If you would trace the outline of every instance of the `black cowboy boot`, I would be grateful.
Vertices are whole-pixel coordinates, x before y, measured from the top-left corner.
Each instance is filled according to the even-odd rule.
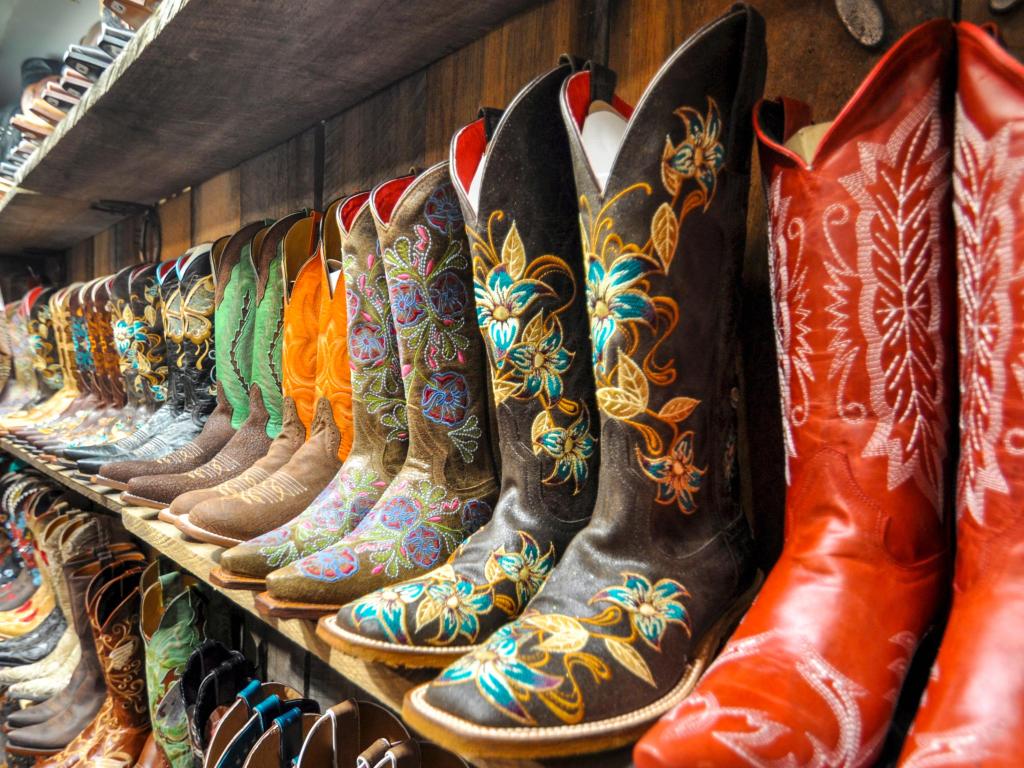
[[[657,74],[634,112],[614,94],[614,75],[599,67],[572,75],[562,88],[562,108],[572,150],[580,211],[596,392],[601,424],[601,474],[592,521],[574,540],[526,612],[405,699],[406,720],[419,732],[465,755],[532,757],[586,753],[629,743],[688,693],[749,602],[756,582],[750,529],[738,501],[736,462],[736,320],[739,271],[745,238],[752,131],[751,110],[763,87],[765,48],[762,16],[739,4],[681,46]],[[616,130],[592,143],[603,122]]]
[[[473,259],[477,316],[488,349],[502,458],[501,493],[491,522],[469,538],[446,565],[392,589],[403,595],[394,608],[381,590],[350,603],[324,625],[335,644],[356,655],[403,665],[445,666],[521,613],[543,584],[570,541],[589,521],[597,488],[596,412],[575,196],[571,184],[572,160],[559,109],[559,91],[573,68],[566,63],[534,80],[517,96],[504,116],[491,111],[456,134],[452,144],[452,176],[465,216]]]

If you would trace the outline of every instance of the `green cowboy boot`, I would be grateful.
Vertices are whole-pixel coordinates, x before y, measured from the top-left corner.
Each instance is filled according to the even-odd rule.
[[[273,571],[328,547],[350,533],[382,495],[403,464],[408,446],[408,431],[405,419],[405,396],[383,261],[380,257],[376,230],[367,192],[341,200],[333,212],[339,225],[340,242],[335,250],[325,243],[325,250],[342,256],[349,315],[348,345],[352,387],[353,445],[342,467],[331,482],[303,512],[290,523],[226,551],[212,576],[217,584],[230,588],[265,589],[265,577]]]
[[[263,223],[253,223],[241,229],[228,240],[219,259],[214,333],[220,352],[217,357],[218,406],[194,445],[206,455],[209,447],[220,446],[207,461],[191,469],[167,464],[161,474],[141,476],[129,482],[125,498],[127,502],[164,510],[181,494],[210,487],[235,477],[266,454],[270,441],[266,428],[267,417],[261,407],[250,408],[255,329],[258,312],[256,307],[257,275],[252,256],[254,238],[267,230]]]
[[[415,579],[361,597],[321,624],[334,645],[361,657],[398,665],[443,667],[523,612],[576,534],[587,524],[595,501],[598,460],[596,445],[597,419],[576,200],[563,181],[572,174],[572,160],[559,109],[559,90],[574,68],[567,63],[537,78],[519,93],[501,119],[491,110],[455,135],[452,145],[452,178],[462,203],[473,253],[477,318],[487,346],[502,462],[502,489],[491,522],[468,539],[445,565]]]
[[[141,587],[143,594],[141,620],[142,635],[145,645],[147,694],[154,739],[173,768],[191,768],[192,758],[187,719],[179,689],[180,678],[192,653],[203,641],[203,615],[204,601],[195,586],[195,580],[176,571],[160,575],[158,562],[154,562],[143,573]]]
[[[489,430],[484,346],[475,326],[470,257],[463,219],[445,161],[420,174],[389,181],[373,190],[371,201],[395,324],[406,400],[409,446],[405,463],[379,500],[352,532],[329,547],[267,575],[268,597],[314,615],[336,610],[343,604],[383,586],[422,574],[445,560],[468,536],[489,520],[498,489]]]

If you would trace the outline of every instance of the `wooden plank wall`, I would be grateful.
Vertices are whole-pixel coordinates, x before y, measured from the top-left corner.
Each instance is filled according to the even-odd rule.
[[[189,245],[214,239],[253,219],[279,216],[299,207],[321,206],[338,196],[370,187],[381,180],[445,159],[453,130],[473,119],[480,105],[503,106],[528,80],[553,65],[560,53],[569,51],[607,63],[618,72],[621,95],[634,103],[665,57],[693,31],[729,8],[733,0],[550,0],[504,24],[481,39],[394,84],[357,105],[228,172],[197,185],[160,205],[164,258],[174,257]],[[958,6],[964,18],[980,23],[993,20],[983,0],[885,0],[888,28],[885,44],[877,51],[863,50],[840,25],[832,0],[761,0],[755,3],[767,19],[769,56],[766,96],[789,95],[809,102],[819,120],[833,116],[892,41],[918,23],[934,16],[952,16]],[[775,356],[767,281],[764,209],[759,179],[752,184],[747,254],[742,289],[744,302],[741,360],[745,386],[744,496],[758,533],[764,564],[771,563],[781,543],[784,490]],[[69,275],[77,279],[113,270],[137,258],[131,242],[139,222],[128,221],[69,252]],[[1024,50],[1024,13],[1001,18],[1009,45],[1019,56]],[[267,107],[287,110],[287,103]]]

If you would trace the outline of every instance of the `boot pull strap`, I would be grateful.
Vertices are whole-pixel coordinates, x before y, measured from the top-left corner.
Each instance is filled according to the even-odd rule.
[[[279,750],[279,766],[291,766],[301,750],[303,742],[302,723],[303,718],[302,713],[298,708],[291,708],[275,719],[274,723],[280,731]]]
[[[480,107],[478,111],[478,119],[483,120],[484,135],[487,142],[490,142],[494,132],[504,112],[502,109],[491,107]]]
[[[566,51],[560,55],[558,61],[558,66],[561,67],[568,66],[570,70],[570,74],[583,70],[587,62],[582,58]]]
[[[590,72],[590,102],[603,101],[610,104],[613,102],[617,83],[617,75],[615,71],[597,62],[590,60],[585,65],[585,70]]]

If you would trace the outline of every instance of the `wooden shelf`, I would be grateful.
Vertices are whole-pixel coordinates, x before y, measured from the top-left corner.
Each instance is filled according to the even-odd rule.
[[[247,3],[236,0],[164,0],[156,14],[23,168],[17,182],[30,193],[11,194],[0,200],[0,253],[15,253],[35,248],[63,249],[109,226],[116,217],[90,209],[99,199],[151,204],[251,158],[474,40],[538,0],[482,0],[455,4],[442,0],[350,0],[342,4],[329,0]]]

